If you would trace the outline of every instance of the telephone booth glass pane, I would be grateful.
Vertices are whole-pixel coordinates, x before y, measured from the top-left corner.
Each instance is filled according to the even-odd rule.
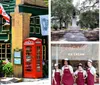
[[[30,46],[26,46],[26,64],[25,68],[26,66],[26,71],[32,71],[32,47]]]
[[[40,72],[40,46],[37,46],[37,72]]]

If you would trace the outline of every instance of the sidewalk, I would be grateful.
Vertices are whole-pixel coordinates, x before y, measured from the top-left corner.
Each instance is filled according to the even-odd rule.
[[[27,79],[27,78],[23,79],[23,82],[21,82],[22,79],[21,79],[20,78],[18,79],[18,78],[16,78],[12,80],[12,78],[3,79],[0,81],[0,85],[51,85],[49,84],[49,79],[48,78],[42,78],[42,79]],[[99,84],[94,84],[94,85],[99,85]],[[74,85],[76,85],[75,83]],[[11,80],[12,80],[12,81]]]
[[[49,80],[42,80],[40,81],[28,82],[23,82],[10,84],[5,84],[8,85],[48,85],[49,84]]]
[[[22,78],[1,78],[0,81],[0,85],[3,84],[9,84],[13,83],[22,82]]]
[[[12,79],[14,78],[7,78],[5,79],[1,79],[0,84],[1,85],[24,85],[22,84],[26,85],[30,85],[28,84],[33,85],[31,84],[38,85],[48,85],[49,83],[49,79],[48,78],[36,79],[25,79],[27,78],[23,79],[23,82],[22,79],[18,78]]]

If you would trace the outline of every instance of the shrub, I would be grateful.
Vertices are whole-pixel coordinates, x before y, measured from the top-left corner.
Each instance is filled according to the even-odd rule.
[[[2,71],[2,66],[3,62],[4,61],[0,60],[0,72],[2,72],[1,69]]]
[[[83,30],[87,30],[89,28],[80,28]]]
[[[3,69],[3,73],[6,75],[4,76],[9,76],[13,74],[13,67],[12,63],[8,62],[10,63],[4,64]]]
[[[55,23],[53,26],[52,24],[52,28],[56,30],[58,29],[58,27]]]
[[[0,77],[4,77],[3,72],[3,62],[4,61],[0,60]]]

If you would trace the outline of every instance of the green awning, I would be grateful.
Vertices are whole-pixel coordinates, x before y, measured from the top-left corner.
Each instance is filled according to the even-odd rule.
[[[6,33],[0,33],[0,41],[5,41],[9,40],[9,35]]]
[[[41,7],[35,6],[23,5],[19,5],[19,12],[32,13],[34,15],[44,15],[48,14],[48,8],[46,7]]]
[[[15,4],[16,0],[12,0],[6,1],[7,0],[1,2],[1,3],[3,6],[7,14],[11,14],[9,13],[14,12],[15,5],[16,3]]]

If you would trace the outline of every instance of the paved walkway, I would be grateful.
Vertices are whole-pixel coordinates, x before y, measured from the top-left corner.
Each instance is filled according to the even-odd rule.
[[[70,30],[68,31],[67,31],[63,37],[64,39],[64,41],[87,41],[87,39],[84,35],[80,30]]]
[[[7,78],[5,79],[1,79],[0,84],[1,85],[24,85],[22,84],[27,85],[48,85],[49,83],[49,82],[48,78],[47,78],[43,79],[45,78],[39,79],[23,79],[23,81],[25,82],[18,82],[22,80],[22,79],[18,78],[13,79],[11,78]]]
[[[65,29],[62,30],[52,31],[51,36],[52,34],[51,39],[53,41],[88,41],[88,40],[85,36],[82,29],[81,31],[79,28],[74,28],[76,29],[69,29],[65,30]]]

